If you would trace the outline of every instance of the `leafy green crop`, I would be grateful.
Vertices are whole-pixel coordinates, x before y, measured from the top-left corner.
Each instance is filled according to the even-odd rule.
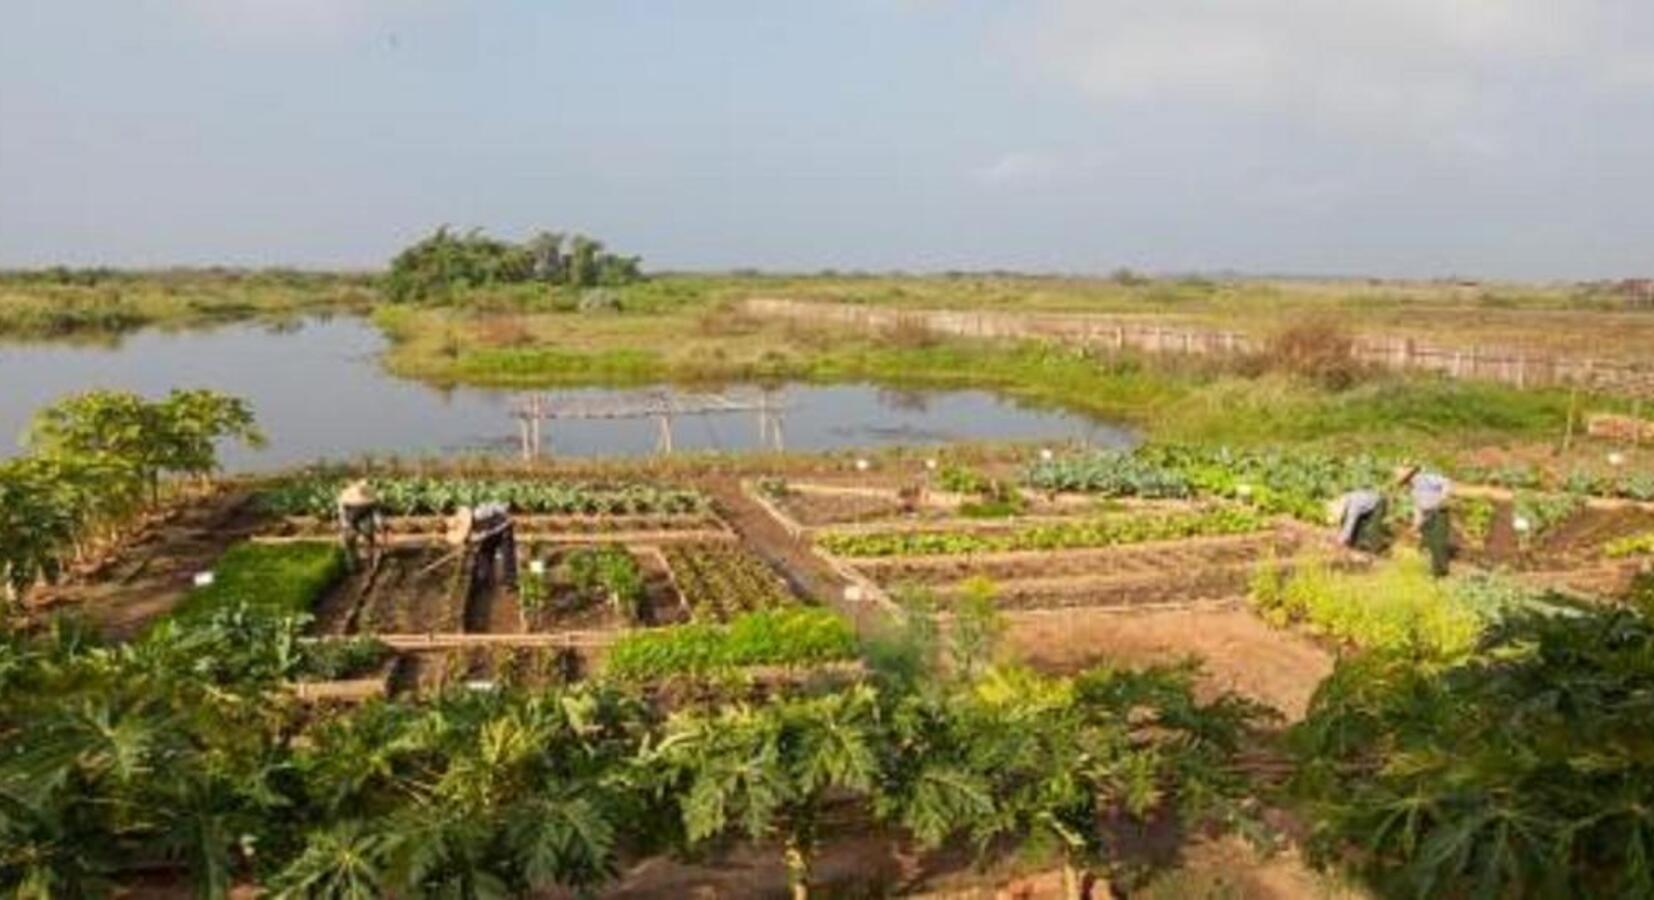
[[[1320,562],[1304,562],[1291,571],[1267,567],[1254,578],[1250,598],[1255,608],[1274,624],[1302,623],[1311,629],[1362,648],[1402,652],[1429,658],[1454,658],[1470,651],[1487,627],[1512,609],[1531,605],[1530,592],[1488,575],[1436,580],[1418,555],[1407,551],[1367,572],[1339,572]]]
[[[534,479],[453,479],[418,477],[374,478],[373,485],[388,513],[400,515],[448,514],[458,508],[490,501],[505,502],[518,512],[546,514],[682,514],[706,512],[710,507],[704,495],[692,490],[641,485],[593,485]],[[336,498],[347,480],[341,477],[317,476],[291,479],[264,492],[260,498],[263,508],[274,515],[306,515],[327,518],[334,514]]]
[[[199,621],[219,610],[242,604],[254,610],[279,615],[308,614],[319,599],[345,576],[343,553],[336,544],[320,540],[279,544],[240,543],[227,550],[213,566],[214,583],[190,591],[173,614],[174,618],[187,622]]]
[[[1055,459],[1036,463],[1025,472],[1024,479],[1028,485],[1040,490],[1085,492],[1110,497],[1177,498],[1192,496],[1192,488],[1187,478],[1179,471],[1139,455],[1122,451],[1110,451],[1084,457]]]
[[[1118,515],[1080,521],[1021,527],[991,532],[898,532],[823,535],[817,540],[822,548],[836,555],[852,557],[876,557],[1070,549],[1113,546],[1151,541],[1254,532],[1265,528],[1269,520],[1252,510],[1223,507],[1200,511],[1151,515]]]
[[[738,546],[708,543],[692,545],[670,545],[662,551],[673,572],[677,585],[695,620],[723,621],[732,613],[762,610],[789,606],[794,600],[775,573],[753,554]]]
[[[1350,490],[1381,485],[1391,479],[1391,464],[1367,455],[1335,455],[1296,450],[1245,450],[1185,445],[1147,445],[1129,453],[1118,451],[1038,463],[1024,475],[1030,485],[1039,489],[1083,491],[1110,496],[1173,497],[1203,496],[1238,499],[1268,513],[1283,513],[1318,523],[1323,519],[1326,502]]]
[[[796,608],[751,613],[734,618],[726,625],[697,623],[633,632],[610,646],[605,661],[606,673],[621,680],[639,681],[678,676],[703,676],[756,665],[805,665],[849,659],[857,653],[854,634],[844,619],[829,610]]]

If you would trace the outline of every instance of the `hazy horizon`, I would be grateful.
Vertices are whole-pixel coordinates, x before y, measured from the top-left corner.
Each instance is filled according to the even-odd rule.
[[[1158,273],[1243,273],[1260,278],[1575,280],[1654,275],[1646,238],[1654,224],[1654,11],[1608,0],[1347,0],[1343,3],[1068,0],[844,0],[827,3],[383,0],[13,0],[0,27],[0,268],[224,266],[370,270],[443,221],[516,239],[539,227],[586,231],[659,271],[1012,271],[1097,276],[1119,267]]]

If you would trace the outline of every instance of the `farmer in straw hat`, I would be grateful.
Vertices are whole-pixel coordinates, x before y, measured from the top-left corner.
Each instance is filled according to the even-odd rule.
[[[355,570],[359,564],[357,549],[358,542],[365,541],[370,552],[377,553],[379,534],[383,527],[382,509],[375,491],[366,479],[358,479],[347,484],[337,497],[337,507],[338,527],[348,569]]]
[[[1397,486],[1410,487],[1413,503],[1413,521],[1419,531],[1421,546],[1429,555],[1432,573],[1437,577],[1448,575],[1451,552],[1451,525],[1446,504],[1451,492],[1451,481],[1441,474],[1422,470],[1418,465],[1410,464],[1396,469]]]
[[[472,507],[462,507],[450,518],[446,541],[455,548],[470,548],[474,565],[472,571],[473,587],[482,587],[491,584],[494,579],[496,562],[499,566],[502,580],[507,587],[516,589],[518,582],[514,527],[507,504],[500,502],[488,502]]]

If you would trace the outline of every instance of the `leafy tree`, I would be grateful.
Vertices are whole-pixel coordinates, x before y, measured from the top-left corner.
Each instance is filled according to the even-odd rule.
[[[733,830],[756,840],[780,836],[792,894],[798,900],[807,898],[822,814],[828,794],[871,796],[878,780],[876,702],[872,689],[861,687],[819,697],[779,701],[760,707],[731,706],[709,714],[682,715],[668,723],[667,732],[649,762],[658,767],[663,790],[680,798],[686,838],[696,843]]]
[[[72,458],[113,459],[131,466],[150,490],[152,500],[158,499],[159,481],[163,472],[203,475],[216,468],[216,441],[235,438],[252,446],[261,446],[264,440],[246,401],[208,390],[173,390],[164,401],[151,402],[132,392],[96,390],[72,396],[37,412],[26,441],[36,453],[59,459]]]
[[[565,239],[564,235],[557,232],[541,231],[532,236],[525,245],[533,259],[533,278],[550,283],[559,283],[564,279],[565,262],[562,250]]]

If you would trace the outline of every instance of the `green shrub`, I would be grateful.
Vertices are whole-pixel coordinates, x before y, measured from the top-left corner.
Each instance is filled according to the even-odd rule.
[[[297,674],[301,680],[338,680],[365,676],[378,668],[392,653],[391,649],[372,636],[363,635],[344,638],[327,638],[304,645]]]
[[[1339,572],[1319,560],[1302,563],[1289,573],[1279,567],[1265,567],[1253,579],[1251,597],[1254,607],[1273,624],[1301,623],[1332,638],[1364,648],[1390,650],[1421,657],[1453,659],[1470,651],[1486,627],[1509,609],[1528,600],[1529,594],[1508,582],[1483,576],[1448,579],[1434,579],[1424,560],[1412,551],[1406,551],[1366,572]]]
[[[1516,614],[1492,630],[1476,652],[1451,665],[1381,652],[1345,657],[1318,690],[1305,720],[1290,735],[1299,766],[1293,786],[1310,820],[1311,850],[1320,862],[1353,865],[1386,897],[1654,897],[1654,872],[1648,854],[1654,838],[1654,715],[1654,626],[1643,611],[1597,607],[1560,615]]]

